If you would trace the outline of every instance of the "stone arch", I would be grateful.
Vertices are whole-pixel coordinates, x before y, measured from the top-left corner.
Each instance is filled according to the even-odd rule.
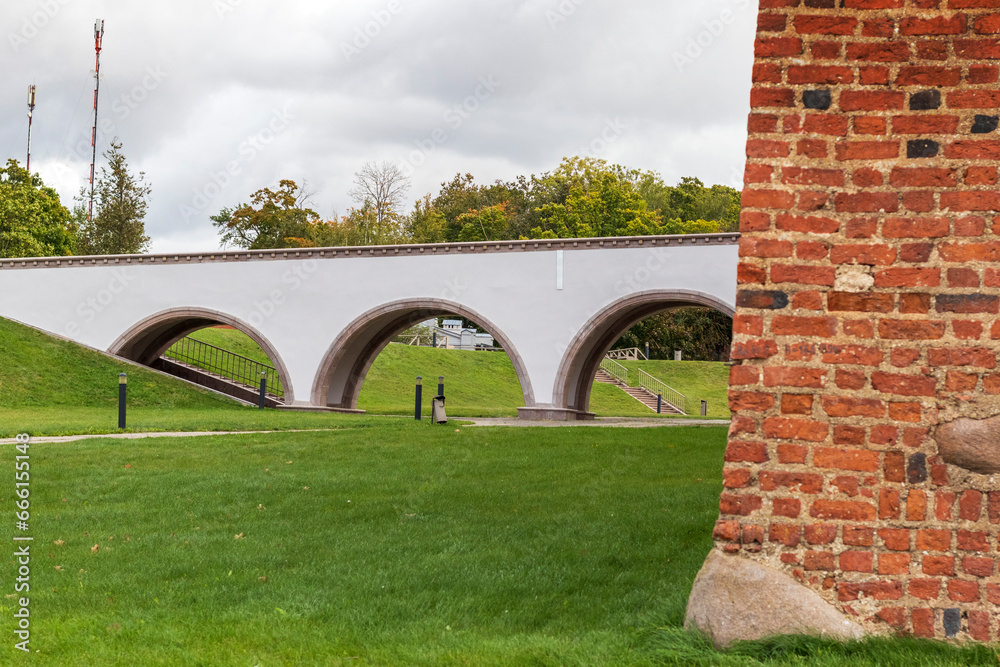
[[[453,314],[467,318],[485,329],[498,340],[511,360],[520,383],[526,406],[534,405],[534,395],[526,366],[511,340],[502,330],[481,314],[456,302],[435,298],[396,300],[368,311],[356,319],[338,335],[324,356],[312,388],[312,404],[350,411],[357,410],[357,403],[366,375],[379,354],[398,333],[413,325],[432,317]]]
[[[684,290],[651,290],[637,293],[621,298],[594,315],[574,338],[564,354],[557,373],[553,395],[553,405],[576,412],[581,419],[591,415],[588,411],[592,385],[601,361],[617,340],[631,327],[645,318],[663,311],[681,307],[703,306],[717,310],[732,317],[735,312],[734,306],[706,293]]]
[[[172,308],[150,316],[136,323],[114,341],[108,352],[150,367],[168,349],[177,341],[200,329],[217,325],[227,325],[239,330],[260,345],[277,370],[284,389],[284,400],[288,405],[294,402],[294,390],[289,373],[278,351],[261,332],[243,320],[218,311],[200,308]]]

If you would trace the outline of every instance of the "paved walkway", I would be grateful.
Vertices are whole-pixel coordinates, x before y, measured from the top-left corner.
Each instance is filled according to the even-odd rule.
[[[610,417],[601,418],[591,421],[525,421],[514,418],[467,418],[455,417],[455,421],[469,421],[475,426],[535,427],[605,427],[628,428],[676,427],[695,426],[729,426],[730,420],[690,419],[638,418]]]
[[[729,420],[630,418],[599,418],[593,421],[573,421],[569,422],[551,421],[523,421],[516,418],[466,418],[456,417],[453,421],[466,423],[472,426],[507,427],[595,427],[640,428],[698,426],[729,426]],[[67,443],[92,439],[109,439],[132,440],[152,438],[185,438],[218,436],[337,431],[342,429],[309,429],[305,430],[259,431],[176,432],[120,433],[62,436],[33,436],[30,443]],[[15,438],[0,439],[0,445],[9,445],[18,443]]]

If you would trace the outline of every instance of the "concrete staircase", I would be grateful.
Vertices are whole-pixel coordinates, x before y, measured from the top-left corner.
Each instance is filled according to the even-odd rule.
[[[193,365],[163,356],[152,364],[153,368],[196,384],[230,396],[242,402],[252,405],[257,405],[259,400],[259,392],[225,377]],[[269,394],[265,400],[265,407],[276,408],[283,404]]]
[[[657,409],[657,396],[642,388],[629,387],[607,372],[600,368],[595,377],[595,381],[605,384],[610,384],[617,387],[644,405],[655,413]],[[664,401],[662,405],[662,414],[684,414],[672,405]]]

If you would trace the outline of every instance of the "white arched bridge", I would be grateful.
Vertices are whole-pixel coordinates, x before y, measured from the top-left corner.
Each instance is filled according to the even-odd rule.
[[[348,248],[299,249],[160,255],[44,258],[0,260],[0,316],[139,363],[152,365],[173,343],[201,328],[225,324],[245,332],[265,350],[280,374],[287,408],[355,410],[365,375],[380,351],[402,330],[438,315],[461,315],[488,331],[512,359],[524,395],[523,419],[587,419],[591,387],[602,357],[631,325],[656,312],[683,306],[706,306],[732,315],[735,309],[739,236],[735,234],[542,240]]]

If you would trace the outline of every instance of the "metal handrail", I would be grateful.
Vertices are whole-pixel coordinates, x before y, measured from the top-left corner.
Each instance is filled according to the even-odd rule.
[[[600,368],[608,373],[627,386],[629,385],[629,370],[624,366],[616,361],[606,357],[600,364]]]
[[[273,367],[243,356],[190,337],[186,337],[176,342],[163,356],[203,369],[255,391],[259,390],[262,373],[266,373],[267,381],[267,394],[277,399],[284,400],[283,387],[277,370]]]
[[[638,375],[638,386],[648,391],[654,395],[662,395],[664,401],[672,405],[685,415],[687,414],[686,397],[682,394],[641,369],[637,371]]]
[[[626,348],[611,350],[606,354],[607,358],[614,360],[624,360],[629,361],[648,360],[643,351],[638,348]]]

